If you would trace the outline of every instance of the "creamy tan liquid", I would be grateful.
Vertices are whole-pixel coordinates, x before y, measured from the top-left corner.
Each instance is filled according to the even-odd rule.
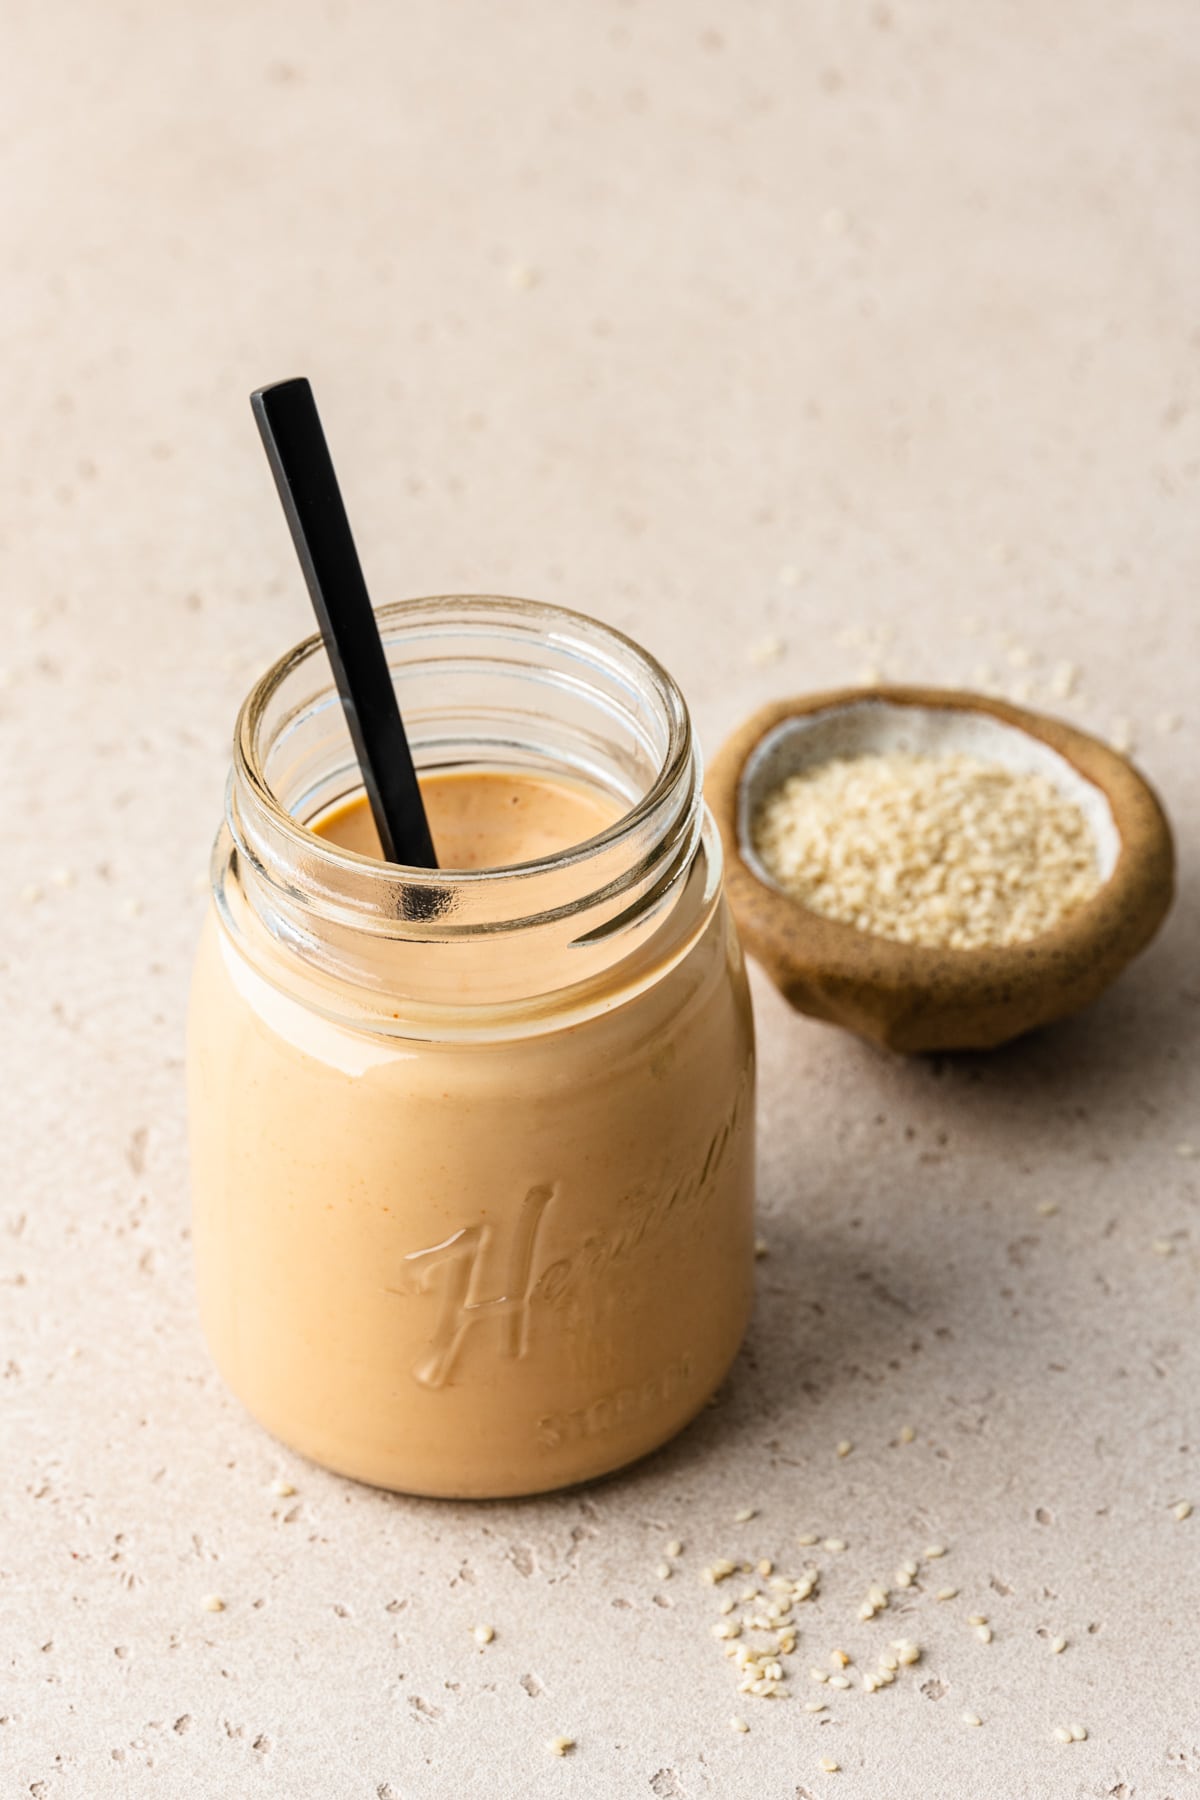
[[[614,822],[622,810],[612,797],[580,784],[513,771],[491,770],[433,774],[421,779],[422,798],[442,870],[498,869],[551,857],[586,841]],[[382,855],[379,837],[365,796],[361,794],[317,820],[313,830],[341,847],[378,860]]]
[[[235,943],[214,911],[205,929],[195,976],[189,1053],[196,1258],[205,1330],[226,1380],[271,1431],[318,1462],[371,1482],[428,1494],[474,1496],[535,1492],[607,1472],[661,1444],[696,1412],[727,1371],[749,1316],[753,1247],[753,1043],[745,973],[724,904],[709,901],[657,977],[571,1024],[518,1036],[432,1042],[369,1031],[321,1015]],[[492,771],[434,776],[423,783],[441,866],[467,869],[533,861],[598,833],[615,815],[610,798],[569,782]],[[361,799],[322,820],[321,832],[344,848],[379,854],[369,815]],[[511,934],[494,949],[539,994],[539,950]]]

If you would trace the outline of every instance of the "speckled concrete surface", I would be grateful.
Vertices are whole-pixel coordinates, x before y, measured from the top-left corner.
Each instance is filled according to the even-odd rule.
[[[3,1661],[0,1792],[49,1800],[164,1794],[175,1800],[481,1800],[495,1796],[1183,1800],[1200,1790],[1196,1604],[1200,1553],[1200,1164],[1176,1148],[1200,1142],[1194,703],[1197,650],[1197,23],[1181,0],[702,6],[466,0],[11,4],[6,8],[3,128],[3,831]],[[1044,702],[1063,659],[1080,665],[1069,717],[1135,738],[1179,828],[1183,896],[1159,943],[1090,1015],[992,1059],[905,1063],[791,1015],[761,979],[763,1229],[770,1245],[753,1332],[721,1403],[663,1456],[595,1490],[521,1505],[441,1506],[371,1493],[297,1464],[245,1418],[211,1373],[192,1307],[180,1075],[185,986],[234,708],[252,677],[309,623],[245,399],[252,385],[303,369],[317,384],[377,595],[491,588],[568,601],[638,632],[679,674],[708,745],[771,693],[851,679],[868,663],[899,679],[993,682]],[[802,1633],[794,1701],[738,1701],[698,1568],[719,1553],[797,1560],[807,1527],[846,1538]],[[808,1663],[905,1633],[925,1655],[888,1693],[828,1693],[827,1713],[806,1714]],[[883,1621],[855,1622],[865,1585],[935,1538],[951,1552]],[[669,1582],[654,1573],[672,1536],[687,1547]]]

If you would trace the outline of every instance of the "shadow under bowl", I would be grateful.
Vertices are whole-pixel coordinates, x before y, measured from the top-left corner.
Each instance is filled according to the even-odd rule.
[[[1154,792],[1126,759],[1098,740],[1056,719],[968,691],[893,686],[831,691],[772,703],[754,714],[723,746],[708,773],[706,792],[727,852],[727,892],[744,941],[794,1007],[894,1050],[908,1053],[991,1048],[1075,1012],[1095,999],[1152,939],[1169,910],[1174,891],[1174,852],[1169,824]],[[828,760],[896,750],[925,754],[966,754],[1019,772],[1041,774],[1082,811],[1096,844],[1102,883],[1095,895],[1054,929],[1016,945],[965,950],[904,944],[822,916],[777,886],[753,850],[752,821],[765,798],[790,776]]]

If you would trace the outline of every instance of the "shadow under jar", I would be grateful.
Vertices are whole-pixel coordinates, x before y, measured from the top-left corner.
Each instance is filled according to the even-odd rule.
[[[422,1494],[484,1497],[536,1492],[599,1476],[654,1449],[687,1423],[722,1380],[743,1335],[753,1294],[754,1036],[743,962],[723,896],[719,837],[703,804],[700,767],[683,698],[668,674],[629,639],[577,614],[520,600],[444,598],[396,603],[378,619],[420,776],[496,771],[572,783],[606,799],[615,821],[586,842],[541,860],[498,869],[419,871],[354,854],[312,831],[362,788],[320,640],[304,642],[263,677],[243,706],[191,1000],[189,1082],[195,1246],[203,1326],[225,1380],[269,1431],[316,1462],[371,1483]]]

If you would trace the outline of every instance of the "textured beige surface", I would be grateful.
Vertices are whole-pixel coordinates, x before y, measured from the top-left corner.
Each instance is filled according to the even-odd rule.
[[[3,195],[3,984],[1,1794],[59,1800],[162,1794],[180,1800],[477,1800],[496,1795],[869,1800],[1183,1800],[1200,1790],[1196,1580],[1200,1557],[1200,1164],[1175,1149],[1199,1141],[1195,734],[1162,727],[1195,697],[1197,539],[1197,19],[1182,0],[724,6],[440,0],[372,5],[9,0],[4,19]],[[253,384],[304,369],[317,384],[377,595],[486,587],[566,600],[639,632],[683,680],[708,747],[770,693],[852,679],[870,661],[898,678],[1035,684],[1063,658],[1082,670],[1071,715],[1105,731],[1128,717],[1180,831],[1182,898],[1161,940],[1089,1016],[987,1061],[899,1062],[792,1014],[761,978],[763,1229],[770,1242],[753,1333],[722,1403],[665,1455],[596,1490],[524,1505],[444,1506],[376,1495],[294,1464],[221,1392],[198,1337],[191,1296],[179,1058],[186,977],[236,701],[308,619],[244,396]],[[832,1696],[828,1714],[735,1698],[696,1568],[714,1553],[783,1552],[806,1525],[847,1538],[798,1665],[894,1632],[853,1621],[866,1582],[938,1537],[958,1602],[916,1596],[902,1628],[927,1646],[923,1664],[887,1694]],[[656,1581],[661,1544],[684,1539],[684,1571]],[[1060,1746],[1053,1727],[1079,1719],[1089,1740]],[[963,1618],[977,1608],[996,1628],[984,1647]],[[887,624],[894,638],[872,649],[854,629]],[[561,1762],[543,1746],[560,1731],[579,1743]]]

